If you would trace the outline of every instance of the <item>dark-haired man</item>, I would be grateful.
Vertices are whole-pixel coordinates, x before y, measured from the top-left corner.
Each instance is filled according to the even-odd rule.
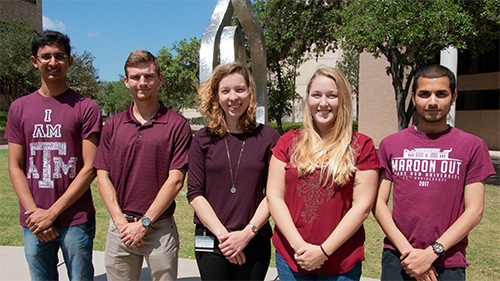
[[[23,227],[23,233],[25,252],[32,280],[58,280],[57,252],[61,248],[70,280],[92,280],[94,272],[92,261],[93,240],[95,235],[95,211],[89,186],[95,177],[95,172],[92,163],[96,150],[102,125],[100,111],[96,103],[69,88],[66,83],[66,74],[73,61],[69,37],[58,32],[47,30],[36,35],[32,42],[32,64],[39,70],[41,78],[41,87],[33,93],[15,100],[10,106],[5,136],[9,143],[9,172],[13,186],[20,203],[20,223]]]
[[[484,204],[484,183],[486,178],[495,173],[488,150],[484,142],[479,138],[447,125],[446,117],[457,96],[454,74],[448,68],[438,65],[430,65],[419,71],[414,79],[412,98],[419,116],[418,124],[387,137],[381,142],[379,150],[380,165],[384,170],[380,177],[378,195],[373,212],[386,235],[382,264],[382,280],[465,280],[467,235],[481,220]],[[393,191],[393,207],[392,214],[387,205],[392,185]]]
[[[191,129],[187,120],[177,113],[166,108],[158,99],[158,89],[163,80],[157,58],[147,51],[138,50],[131,53],[126,61],[124,82],[131,91],[134,101],[128,110],[114,115],[107,120],[103,130],[101,141],[93,165],[97,170],[98,188],[111,217],[109,225],[105,254],[105,261],[108,280],[139,280],[143,260],[145,257],[153,280],[176,280],[179,244],[178,232],[173,215],[175,208],[175,198],[182,187],[187,169],[188,153],[192,137]]]

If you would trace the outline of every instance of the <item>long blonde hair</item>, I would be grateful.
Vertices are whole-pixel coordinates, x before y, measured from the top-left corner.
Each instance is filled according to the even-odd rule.
[[[307,86],[307,97],[309,96],[312,82],[319,76],[324,76],[334,80],[338,89],[338,110],[336,118],[332,127],[323,139],[321,137],[309,107],[309,100],[308,97],[304,116],[303,128],[291,158],[291,162],[293,166],[297,167],[299,178],[314,173],[317,168],[321,168],[320,178],[320,182],[322,186],[326,187],[331,179],[337,186],[342,186],[348,183],[350,176],[354,174],[356,168],[353,157],[354,152],[351,146],[352,133],[351,106],[351,89],[349,83],[343,73],[336,69],[329,67],[323,67],[316,70],[315,74],[311,78]]]
[[[244,64],[237,62],[217,66],[214,70],[211,78],[203,83],[198,90],[198,97],[200,101],[199,109],[206,121],[211,134],[222,138],[227,132],[227,124],[225,118],[225,113],[220,105],[218,97],[219,85],[221,80],[228,75],[236,73],[241,74],[245,79],[248,89],[248,93],[250,100],[248,107],[240,118],[237,127],[246,133],[252,132],[256,126],[255,114],[257,105],[256,90],[256,85],[250,72]]]

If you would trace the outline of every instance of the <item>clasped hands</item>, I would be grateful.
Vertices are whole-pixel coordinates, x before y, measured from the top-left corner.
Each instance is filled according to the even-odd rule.
[[[310,271],[320,268],[324,263],[327,259],[327,258],[321,249],[319,245],[315,245],[308,243],[304,242],[304,244],[300,248],[295,251],[294,257],[300,267],[305,270]]]
[[[28,217],[26,221],[27,226],[32,233],[41,241],[46,242],[55,239],[59,235],[53,223],[57,217],[48,210],[37,208],[32,210],[24,212]]]
[[[401,260],[402,260],[401,264],[406,273],[418,281],[437,281],[437,273],[435,268],[432,264],[437,258],[437,256],[430,247],[426,249],[416,249],[414,248],[410,250],[401,252]]]
[[[219,247],[221,251],[224,255],[231,263],[241,265],[246,262],[246,257],[243,251],[245,247],[246,247],[253,236],[252,232],[248,233],[245,229],[240,231],[234,231],[217,237],[219,241]]]
[[[129,247],[138,247],[142,245],[146,239],[147,228],[143,226],[141,221],[140,221],[121,224],[120,223],[116,224],[118,230],[120,234],[119,237],[124,244]]]

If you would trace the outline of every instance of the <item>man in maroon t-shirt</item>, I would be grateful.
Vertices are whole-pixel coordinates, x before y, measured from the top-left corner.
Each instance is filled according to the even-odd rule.
[[[100,110],[95,102],[68,88],[66,81],[66,74],[73,61],[69,37],[58,32],[47,30],[36,35],[33,40],[31,62],[39,70],[41,78],[41,87],[36,91],[13,102],[10,107],[5,135],[9,143],[9,172],[13,186],[20,203],[20,223],[23,228],[24,247],[32,280],[58,280],[57,251],[62,250],[70,280],[92,280],[94,272],[92,261],[93,240],[95,235],[95,211],[89,186],[95,177],[95,171],[92,166],[102,124]]]
[[[382,280],[465,280],[467,234],[480,222],[484,206],[484,184],[487,177],[495,172],[485,143],[479,138],[447,125],[446,117],[457,96],[454,74],[448,69],[439,65],[430,65],[419,71],[414,79],[412,98],[419,116],[418,124],[387,137],[381,143],[379,149],[380,166],[385,170],[380,176],[378,197],[372,212],[386,234],[382,263]],[[387,205],[392,186],[393,192],[393,203],[392,214]]]
[[[158,61],[152,54],[146,51],[139,50],[131,53],[126,62],[124,82],[133,95],[134,102],[128,110],[111,116],[104,126],[101,141],[93,165],[97,169],[98,189],[111,216],[106,244],[105,259],[108,280],[139,280],[143,259],[147,261],[153,280],[176,280],[179,243],[179,238],[173,215],[175,208],[175,198],[182,187],[187,169],[188,153],[192,137],[191,129],[187,120],[177,113],[166,108],[158,99],[158,89],[163,80]]]

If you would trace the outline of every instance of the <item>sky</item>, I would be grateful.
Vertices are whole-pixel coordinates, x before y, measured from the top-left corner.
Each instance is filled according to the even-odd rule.
[[[82,54],[85,50],[95,57],[93,65],[97,69],[101,81],[118,81],[120,74],[124,75],[124,64],[130,52],[139,49],[147,50],[156,56],[162,47],[171,48],[175,42],[195,37],[201,40],[218,0],[145,0],[141,1],[123,0],[42,0],[43,28],[59,31],[69,36],[73,53]]]

